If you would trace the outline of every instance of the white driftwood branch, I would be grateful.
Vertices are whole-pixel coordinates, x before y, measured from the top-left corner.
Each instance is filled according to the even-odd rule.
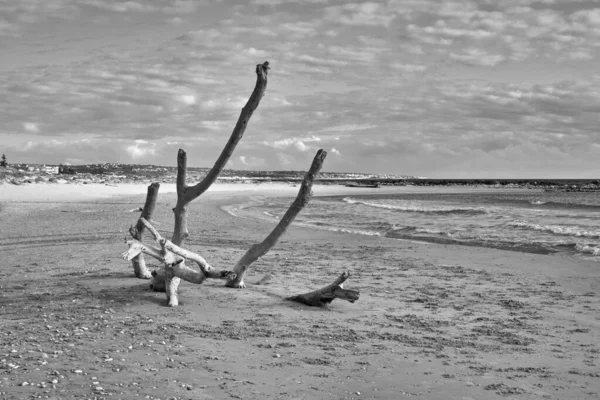
[[[162,237],[158,231],[146,220],[144,218],[140,218],[140,222],[145,226],[154,237],[154,238],[161,246],[166,252],[164,253],[171,252],[182,257],[193,261],[197,263],[201,271],[208,277],[214,269],[211,265],[207,263],[205,259],[199,255],[195,253],[182,248],[174,244],[170,241]]]
[[[158,192],[160,185],[159,183],[152,183],[148,188],[145,204],[141,213],[141,217],[150,220],[155,208],[157,200]],[[139,255],[131,259],[133,269],[135,276],[141,279],[150,279],[152,276],[146,265],[144,257],[141,252]],[[132,226],[129,231],[132,237],[137,240],[142,241],[144,226],[138,221],[135,227]]]
[[[161,261],[165,261],[162,252],[161,254],[161,249],[146,245],[135,239],[133,239],[126,242],[130,248],[127,251],[121,254],[122,258],[129,261],[133,259],[139,255],[143,253],[147,254]]]
[[[238,262],[234,268],[233,273],[226,284],[229,287],[241,288],[245,287],[243,279],[246,270],[252,263],[265,254],[275,245],[299,213],[309,201],[312,194],[311,190],[315,178],[320,170],[327,155],[326,151],[320,149],[315,156],[310,168],[305,176],[297,196],[287,211],[273,230],[260,244],[256,244],[251,247]]]
[[[178,305],[177,285],[172,282],[177,282],[181,279],[192,283],[199,284],[203,283],[206,278],[221,279],[226,279],[233,272],[229,271],[217,270],[209,264],[200,255],[182,248],[163,238],[160,234],[147,220],[140,218],[140,223],[152,234],[154,238],[160,245],[161,249],[154,248],[133,240],[129,242],[130,248],[127,252],[123,253],[124,258],[132,257],[142,252],[155,257],[162,261],[165,265],[164,274],[154,272],[152,275],[154,279],[152,285],[153,289],[159,291],[164,287],[170,305],[174,306]],[[192,260],[198,264],[200,271],[188,267],[184,262],[185,259]],[[160,278],[164,279],[164,286],[163,285]]]
[[[290,297],[286,299],[305,304],[311,306],[324,307],[329,305],[334,299],[338,298],[353,303],[359,299],[359,291],[355,290],[344,289],[343,284],[350,276],[349,272],[344,272],[331,284],[323,288],[310,292]]]

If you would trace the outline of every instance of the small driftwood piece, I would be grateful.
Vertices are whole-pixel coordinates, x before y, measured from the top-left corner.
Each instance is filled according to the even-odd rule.
[[[153,183],[148,186],[147,195],[144,207],[141,210],[141,219],[150,220],[154,211],[156,205],[158,193],[160,185],[159,183]],[[141,253],[131,259],[131,260],[135,276],[141,279],[149,279],[153,277],[146,265],[143,253]],[[131,227],[129,231],[134,240],[142,241],[144,226],[138,219],[138,221],[135,227]]]
[[[326,307],[336,298],[349,301],[349,302],[353,303],[359,299],[359,291],[356,290],[344,289],[343,284],[350,276],[350,272],[344,272],[332,283],[330,285],[314,291],[286,298],[289,300],[302,303],[309,306],[322,307]]]
[[[277,225],[273,230],[261,243],[253,245],[242,257],[237,263],[233,270],[233,274],[229,278],[226,284],[227,287],[241,288],[245,287],[243,277],[248,267],[259,258],[266,254],[278,241],[296,217],[309,201],[312,195],[312,186],[315,178],[320,170],[327,155],[326,151],[320,149],[315,156],[310,168],[306,173],[300,189],[297,196]]]
[[[158,231],[144,218],[140,218],[139,222],[150,232],[161,247],[160,249],[152,246],[145,245],[135,239],[128,241],[129,248],[127,252],[122,253],[122,258],[130,260],[142,253],[144,253],[156,258],[164,263],[165,267],[165,274],[170,273],[172,277],[170,281],[166,281],[164,290],[166,291],[168,301],[170,306],[178,306],[177,286],[172,283],[176,280],[177,284],[181,278],[192,283],[199,284],[203,283],[205,279],[209,278],[218,279],[228,279],[232,272],[223,270],[218,270],[208,264],[204,258],[195,253],[177,246],[170,241],[162,237]],[[196,262],[198,264],[200,271],[195,270],[184,264],[186,259]],[[152,276],[156,278],[160,272],[153,272]],[[154,290],[161,291],[156,286]],[[153,285],[160,284],[155,282]]]

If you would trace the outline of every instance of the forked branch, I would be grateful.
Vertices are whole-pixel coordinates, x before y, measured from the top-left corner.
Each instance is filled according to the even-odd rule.
[[[174,226],[173,235],[171,240],[174,245],[181,246],[189,235],[187,224],[187,211],[189,203],[207,190],[217,178],[229,160],[235,148],[242,137],[253,113],[257,108],[266,90],[269,65],[267,61],[262,64],[258,64],[255,69],[257,77],[255,87],[246,104],[243,108],[236,124],[227,143],[212,168],[202,181],[194,186],[188,187],[186,183],[187,163],[187,156],[185,151],[180,148],[177,158],[177,177],[176,181],[177,195],[177,203],[173,209],[174,215]],[[177,269],[166,269],[164,274],[153,274],[155,288],[167,287],[167,297],[169,298],[168,288],[172,288],[176,292],[180,280],[174,274]]]
[[[214,165],[202,181],[193,186],[187,186],[186,182],[187,156],[185,151],[180,148],[177,158],[177,177],[176,181],[177,189],[177,204],[173,210],[175,215],[175,224],[172,242],[178,245],[182,245],[184,241],[189,235],[187,227],[187,207],[190,202],[198,197],[206,191],[215,181],[229,160],[235,148],[241,139],[254,112],[257,108],[266,90],[267,84],[267,75],[270,68],[268,60],[262,64],[256,65],[256,72],[257,78],[254,90],[243,108],[236,124],[228,141]]]

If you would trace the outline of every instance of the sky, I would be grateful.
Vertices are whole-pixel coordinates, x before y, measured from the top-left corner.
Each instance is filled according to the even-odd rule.
[[[340,0],[197,0],[0,0],[0,150],[10,162],[59,164],[120,163],[175,165],[178,148],[187,151],[189,167],[211,167],[225,144],[256,82],[255,65],[270,61],[268,88],[227,168],[258,170],[306,170],[318,148],[329,152],[323,171],[380,173],[438,178],[600,178],[600,0],[393,0],[374,2],[355,2]]]

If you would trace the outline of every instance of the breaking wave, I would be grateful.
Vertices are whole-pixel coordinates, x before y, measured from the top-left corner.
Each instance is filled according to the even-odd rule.
[[[577,252],[587,255],[598,256],[600,256],[600,247],[595,246],[591,244],[587,245],[583,244],[576,244],[574,247]]]
[[[345,198],[342,200],[348,204],[361,204],[370,207],[385,209],[402,212],[410,212],[430,214],[452,214],[475,215],[479,215],[488,213],[485,209],[481,208],[457,207],[443,206],[431,207],[412,205],[396,205],[380,203],[377,203],[349,198]]]
[[[551,233],[556,235],[592,238],[600,238],[600,231],[590,230],[586,230],[580,227],[557,225],[542,225],[520,221],[512,221],[507,224],[508,226],[530,230]]]

